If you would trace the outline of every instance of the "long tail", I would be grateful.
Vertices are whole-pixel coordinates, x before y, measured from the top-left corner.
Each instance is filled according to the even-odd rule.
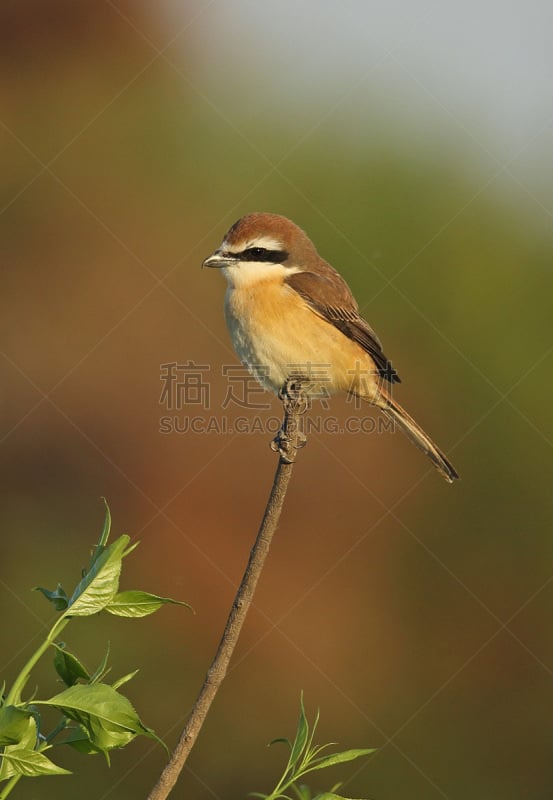
[[[389,396],[381,391],[377,405],[389,418],[393,419],[413,443],[428,456],[441,475],[450,483],[459,476],[452,464],[423,430],[405,410]]]

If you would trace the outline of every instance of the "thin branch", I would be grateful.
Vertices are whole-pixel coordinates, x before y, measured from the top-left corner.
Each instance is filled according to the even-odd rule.
[[[300,428],[299,416],[305,411],[306,403],[299,382],[289,381],[281,395],[284,407],[284,418],[282,427],[272,445],[280,454],[279,460],[267,506],[243,577],[234,600],[219,646],[177,745],[169,761],[149,795],[147,800],[165,800],[174,786],[184,766],[204,722],[210,707],[224,679],[243,624],[252,601],[255,589],[266,559],[273,536],[277,527],[291,475],[297,449],[306,443]]]

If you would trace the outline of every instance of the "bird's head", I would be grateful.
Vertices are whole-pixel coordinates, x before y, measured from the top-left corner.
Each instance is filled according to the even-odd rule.
[[[230,285],[242,285],[287,275],[305,270],[318,256],[314,246],[305,233],[289,219],[279,215],[268,213],[251,213],[238,220],[227,232],[220,247],[203,262],[202,266],[222,268]]]

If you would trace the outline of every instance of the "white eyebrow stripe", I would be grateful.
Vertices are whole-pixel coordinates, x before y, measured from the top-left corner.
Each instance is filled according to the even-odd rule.
[[[237,244],[229,245],[226,239],[223,241],[220,249],[235,253],[241,252],[252,247],[260,247],[268,250],[277,251],[281,251],[284,249],[282,243],[273,237],[267,236],[261,236],[246,240]]]
[[[269,236],[260,236],[248,241],[245,246],[245,250],[252,247],[261,247],[265,249],[272,250],[282,250],[283,246],[281,242]]]

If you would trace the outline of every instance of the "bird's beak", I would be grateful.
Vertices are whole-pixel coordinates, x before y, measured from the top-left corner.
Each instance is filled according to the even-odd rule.
[[[217,250],[202,262],[202,267],[222,268],[234,265],[237,263],[238,259],[235,255],[219,250]]]

